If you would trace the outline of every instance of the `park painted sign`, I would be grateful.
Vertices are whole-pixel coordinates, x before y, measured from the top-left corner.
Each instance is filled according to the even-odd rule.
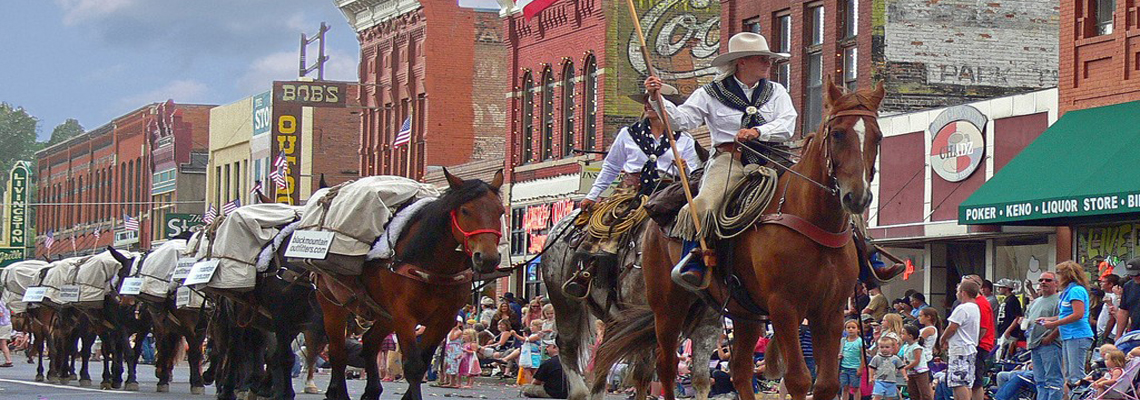
[[[959,222],[965,224],[996,224],[1045,219],[1093,216],[1140,212],[1140,190],[1104,195],[1066,197],[1029,201],[962,207],[959,211]]]

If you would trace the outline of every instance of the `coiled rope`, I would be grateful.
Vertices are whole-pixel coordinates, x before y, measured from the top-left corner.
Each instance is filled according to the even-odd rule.
[[[777,172],[773,168],[762,167],[749,173],[746,177],[732,187],[727,196],[718,209],[715,216],[720,237],[725,239],[736,237],[757,222],[774,197],[778,180]]]
[[[594,210],[590,213],[586,233],[592,237],[601,239],[614,237],[622,234],[636,226],[649,215],[644,206],[649,197],[632,192],[627,193],[615,194],[608,199],[596,205]]]

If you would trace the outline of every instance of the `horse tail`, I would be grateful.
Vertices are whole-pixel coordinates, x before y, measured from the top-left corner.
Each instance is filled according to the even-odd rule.
[[[595,393],[601,393],[605,388],[608,374],[613,365],[624,359],[656,350],[657,343],[655,328],[655,317],[652,310],[643,304],[629,307],[621,311],[607,324],[603,341],[596,350],[594,361],[594,377],[591,390]]]

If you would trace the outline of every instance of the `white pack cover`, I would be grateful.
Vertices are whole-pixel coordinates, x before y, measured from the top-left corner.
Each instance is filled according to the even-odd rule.
[[[78,267],[87,260],[90,256],[73,257],[55,261],[49,264],[49,270],[43,280],[42,285],[48,288],[45,295],[45,301],[54,304],[64,304],[59,300],[59,291],[62,286],[74,284],[75,278],[78,271]]]
[[[0,282],[3,294],[0,299],[12,313],[21,313],[26,311],[28,305],[22,301],[26,288],[40,286],[40,276],[43,269],[48,268],[49,263],[38,260],[26,260],[11,264],[0,271]]]
[[[123,266],[113,257],[109,251],[104,251],[89,258],[83,263],[79,265],[74,281],[67,283],[80,286],[80,295],[79,304],[84,305],[92,305],[101,306],[104,298],[112,289],[112,278],[116,278]],[[119,252],[126,257],[137,258],[140,254],[124,251]]]
[[[171,281],[171,276],[179,258],[186,249],[188,241],[181,239],[171,239],[151,251],[142,262],[138,272],[133,275],[143,279],[141,293],[158,298],[168,298],[181,283]]]
[[[281,226],[297,220],[302,212],[302,207],[273,203],[264,203],[244,206],[227,215],[217,230],[214,239],[211,243],[203,243],[198,247],[196,255],[199,260],[216,259],[221,261],[208,286],[215,289],[236,290],[248,290],[254,288],[256,281],[256,262],[262,247],[272,241]]]
[[[440,197],[440,192],[434,186],[399,176],[371,176],[352,181],[338,188],[338,192],[328,207],[327,216],[320,198],[315,193],[305,206],[305,211],[299,229],[303,230],[334,231],[334,238],[329,253],[347,256],[366,256],[374,243],[384,232],[384,228],[398,206],[408,202],[430,197]]]

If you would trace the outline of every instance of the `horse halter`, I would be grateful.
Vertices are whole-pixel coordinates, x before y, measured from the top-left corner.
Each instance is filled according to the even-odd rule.
[[[827,120],[824,124],[825,127],[829,126],[831,122],[837,118],[842,117],[854,116],[861,118],[868,118],[877,119],[879,114],[875,111],[871,111],[869,106],[865,102],[865,98],[859,95],[860,105],[869,108],[865,110],[853,109],[842,110],[828,116]],[[829,131],[823,132],[824,138],[822,143],[828,176],[831,181],[831,187],[830,189],[833,194],[838,194],[838,181],[835,175],[835,167],[831,155],[830,142],[831,135]]]
[[[453,209],[450,213],[450,217],[453,227],[461,233],[462,233],[464,237],[462,243],[464,251],[470,258],[473,254],[470,249],[469,241],[471,237],[482,234],[492,234],[496,236],[496,241],[500,240],[503,235],[499,229],[480,229],[472,231],[466,231],[459,225],[457,217],[457,211]]]

